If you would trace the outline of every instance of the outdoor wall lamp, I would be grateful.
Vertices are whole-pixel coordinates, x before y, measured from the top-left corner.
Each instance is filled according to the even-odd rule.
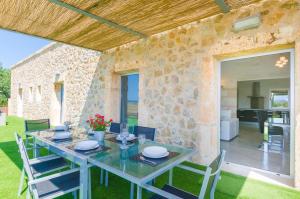
[[[261,18],[259,14],[257,15],[256,15],[240,19],[235,22],[234,22],[233,26],[233,30],[236,32],[242,31],[244,30],[256,28],[260,26],[261,22]]]

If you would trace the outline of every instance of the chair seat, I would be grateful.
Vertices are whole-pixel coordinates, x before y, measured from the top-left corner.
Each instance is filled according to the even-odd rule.
[[[65,175],[52,179],[38,183],[37,182],[36,187],[39,197],[40,198],[45,198],[49,197],[52,198],[51,195],[56,194],[62,192],[67,192],[72,189],[77,188],[80,186],[80,175],[79,171]]]
[[[68,166],[68,164],[64,158],[58,158],[54,159],[38,163],[34,164],[31,165],[32,169],[34,175],[40,173],[45,173],[50,171],[53,170],[59,169],[59,168]]]
[[[184,199],[198,199],[198,197],[192,194],[179,189],[175,187],[168,185],[166,185],[161,189],[167,192],[177,196]],[[154,194],[154,196],[150,198],[152,199],[168,199],[166,198],[161,196],[156,194],[155,196]]]

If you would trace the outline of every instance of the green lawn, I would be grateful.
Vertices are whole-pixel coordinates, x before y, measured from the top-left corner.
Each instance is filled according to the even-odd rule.
[[[8,117],[8,126],[0,128],[0,198],[11,199],[17,198],[17,191],[22,163],[19,156],[13,134],[16,131],[20,133],[24,131],[22,119],[15,117]],[[236,198],[245,199],[293,199],[300,198],[300,193],[294,190],[276,186],[229,173],[223,172],[221,181],[218,184],[215,196],[216,199],[232,199]],[[114,175],[110,175],[108,188],[99,185],[99,169],[95,168],[92,172],[93,180],[92,188],[93,192],[93,198],[114,199],[119,199],[129,198],[129,183]],[[174,185],[185,190],[198,194],[201,185],[199,182],[201,178],[198,176],[186,171],[179,169],[174,169]],[[163,175],[156,180],[157,186],[162,186],[167,180],[167,175]],[[25,199],[25,191],[21,197]],[[72,198],[70,195],[63,198]],[[197,165],[192,165],[196,167],[202,167]]]

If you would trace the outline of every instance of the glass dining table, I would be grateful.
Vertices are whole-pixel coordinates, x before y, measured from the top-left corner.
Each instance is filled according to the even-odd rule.
[[[51,138],[54,133],[36,132],[31,134],[34,138],[36,144],[40,145],[80,166],[80,198],[88,198],[88,169],[90,165],[98,167],[116,175],[131,182],[130,198],[134,198],[134,186],[137,185],[137,192],[136,196],[138,199],[142,198],[142,187],[147,184],[148,185],[151,181],[165,172],[169,172],[169,181],[171,182],[173,168],[185,161],[190,159],[196,152],[194,149],[185,147],[159,143],[154,141],[147,140],[143,143],[139,143],[138,139],[127,143],[127,147],[121,146],[123,145],[116,140],[116,134],[110,133],[106,134],[104,141],[98,143],[106,150],[99,151],[95,150],[85,154],[72,149],[71,146],[82,140],[93,139],[95,138],[92,136],[88,136],[86,132],[74,130],[71,131],[72,135],[72,141],[62,142],[54,142]],[[160,146],[164,147],[168,150],[169,154],[167,157],[156,159],[152,159],[145,158],[142,154],[144,148],[150,146]]]

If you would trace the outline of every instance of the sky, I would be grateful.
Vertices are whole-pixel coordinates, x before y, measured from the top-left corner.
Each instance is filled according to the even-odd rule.
[[[132,74],[134,75],[129,75],[128,78],[128,92],[127,90],[128,100],[131,101],[138,101],[138,89],[139,79],[139,75],[137,74]]]
[[[0,28],[0,61],[5,68],[9,68],[18,62],[24,59],[45,46],[52,42],[51,41],[44,39],[23,34],[4,30]],[[128,75],[128,100],[133,101],[138,101],[138,85],[139,77],[136,73],[135,75]]]
[[[3,67],[8,68],[32,54],[50,43],[51,43],[51,41],[44,39],[23,34],[4,30],[0,28],[0,63],[1,61]]]

